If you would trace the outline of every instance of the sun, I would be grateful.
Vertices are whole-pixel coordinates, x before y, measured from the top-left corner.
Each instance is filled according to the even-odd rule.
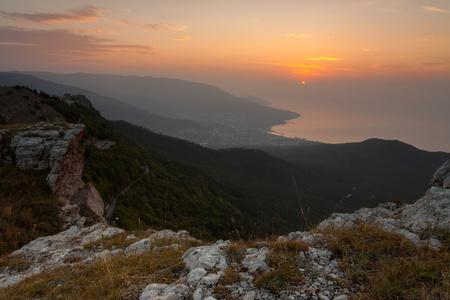
[[[302,86],[303,85],[307,83],[304,81],[301,82]]]

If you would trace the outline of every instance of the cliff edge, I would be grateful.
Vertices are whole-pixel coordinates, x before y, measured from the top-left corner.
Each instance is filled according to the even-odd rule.
[[[103,221],[104,205],[101,196],[91,183],[85,183],[81,180],[84,158],[84,149],[78,145],[84,131],[84,126],[80,124],[54,123],[42,123],[22,125],[16,124],[0,128],[0,161],[11,165],[23,170],[49,170],[46,180],[48,185],[64,204],[60,217],[63,222],[63,228],[67,229],[74,224],[80,227]]]

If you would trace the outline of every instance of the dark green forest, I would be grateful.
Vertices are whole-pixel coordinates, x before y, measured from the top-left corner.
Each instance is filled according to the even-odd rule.
[[[370,207],[395,199],[410,203],[421,197],[427,189],[429,181],[436,169],[449,157],[448,153],[423,151],[401,142],[373,139],[358,143],[335,145],[328,144],[297,147],[266,147],[259,150],[251,149],[236,149],[212,150],[193,143],[153,133],[149,130],[121,121],[115,121],[111,123],[116,129],[148,149],[175,160],[204,170],[252,192],[260,195],[274,205],[274,211],[279,211],[290,222],[298,224],[298,217],[301,200],[304,211],[310,210],[308,219],[313,224],[326,217],[333,212],[348,212],[364,207]],[[298,190],[301,198],[296,195]]]
[[[291,223],[270,204],[270,200],[260,196],[191,165],[186,165],[153,151],[144,148],[117,131],[94,109],[75,104],[69,105],[58,100],[49,98],[46,102],[65,116],[77,116],[86,127],[86,133],[82,141],[85,147],[85,164],[83,180],[93,182],[108,206],[115,197],[117,204],[112,220],[118,225],[126,229],[147,228],[161,229],[165,228],[189,230],[192,234],[203,239],[228,238],[233,235],[247,236],[252,235],[263,236],[273,231],[286,232],[292,228]],[[116,142],[111,148],[104,150],[97,149],[91,142],[96,139],[110,139]]]

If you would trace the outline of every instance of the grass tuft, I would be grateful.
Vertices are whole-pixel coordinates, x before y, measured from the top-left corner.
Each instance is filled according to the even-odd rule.
[[[256,277],[254,283],[257,288],[264,288],[275,294],[280,290],[287,289],[293,285],[299,285],[304,282],[305,278],[298,272],[298,268],[294,265],[287,263],[283,263],[273,270],[263,273]]]
[[[450,265],[450,252],[447,247],[437,250],[415,245],[401,235],[384,231],[376,225],[361,224],[350,229],[329,229],[323,232],[330,249],[334,254],[344,272],[348,275],[349,284],[353,286],[360,286],[360,290],[356,296],[360,299],[450,299],[449,269]]]
[[[236,242],[229,245],[225,251],[227,255],[228,260],[229,264],[236,263],[240,264],[243,260],[245,257],[245,247],[246,249],[244,242],[240,241],[242,242]]]
[[[220,285],[231,285],[235,283],[240,282],[242,278],[240,274],[237,271],[230,267],[228,267],[220,278],[219,282],[217,283]]]

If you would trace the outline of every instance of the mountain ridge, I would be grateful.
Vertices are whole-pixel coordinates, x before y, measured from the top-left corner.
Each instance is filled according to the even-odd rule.
[[[145,109],[127,104],[115,98],[100,95],[92,91],[73,86],[65,85],[54,82],[43,80],[34,76],[21,73],[0,72],[0,84],[7,85],[24,85],[39,89],[51,95],[62,95],[66,93],[87,95],[92,101],[96,109],[100,110],[105,117],[111,120],[125,120],[136,125],[143,126],[154,131],[192,141],[217,148],[250,144],[262,145],[281,144],[305,144],[314,143],[303,139],[281,137],[270,133],[270,127],[273,122],[267,116],[261,117],[263,125],[260,120],[256,122],[247,122],[244,117],[248,112],[236,117],[219,112],[208,115],[213,119],[209,121],[193,121],[184,117],[181,119],[169,118],[154,114]],[[266,111],[266,113],[283,111],[255,104],[245,100],[252,107],[257,107]],[[121,93],[119,89],[112,93],[114,97]],[[124,101],[126,102],[134,97],[128,95]],[[108,83],[106,87],[113,87],[113,84]],[[247,124],[254,124],[248,128]],[[222,118],[217,117],[222,114]],[[93,79],[90,83],[95,82]]]
[[[81,73],[67,74],[59,74],[35,72],[28,73],[56,82],[64,82],[85,87],[94,91],[98,90],[105,95],[118,95],[123,102],[125,97],[134,104],[167,117],[182,118],[208,122],[217,121],[217,116],[229,114],[240,115],[245,111],[247,118],[253,118],[254,127],[269,126],[264,129],[269,131],[272,126],[283,124],[287,120],[299,117],[299,114],[285,110],[267,107],[241,97],[234,96],[219,88],[207,84],[164,77],[114,75]],[[276,116],[272,117],[266,112],[270,112]],[[214,113],[211,117],[207,115]]]

